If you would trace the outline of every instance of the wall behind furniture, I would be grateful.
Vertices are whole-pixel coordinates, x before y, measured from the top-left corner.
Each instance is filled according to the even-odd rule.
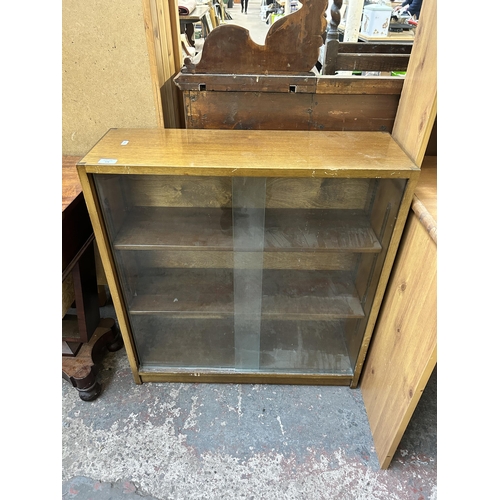
[[[62,53],[62,136],[62,155],[83,156],[102,136],[109,128],[144,127],[164,127],[163,114],[154,49],[149,48],[154,45],[150,21],[147,17],[147,0],[87,0],[83,2],[76,0],[63,0]]]

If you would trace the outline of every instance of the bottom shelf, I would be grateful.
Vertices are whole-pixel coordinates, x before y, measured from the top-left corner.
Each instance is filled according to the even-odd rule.
[[[260,339],[257,346],[258,367],[236,367],[237,352],[233,319],[229,318],[216,320],[198,319],[185,320],[158,315],[132,315],[131,320],[141,369],[157,373],[179,373],[200,372],[223,373],[292,374],[352,376],[353,372],[344,339],[345,325],[344,320],[304,322],[276,320],[262,321],[260,331]]]

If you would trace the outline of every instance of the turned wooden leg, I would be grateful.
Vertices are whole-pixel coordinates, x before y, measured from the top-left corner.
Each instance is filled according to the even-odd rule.
[[[96,329],[89,342],[82,345],[77,355],[74,357],[63,356],[62,361],[62,374],[63,378],[71,383],[78,391],[80,398],[84,401],[91,401],[97,398],[101,392],[101,386],[97,380],[97,370],[95,365],[100,359],[105,349],[114,352],[118,350],[124,345],[120,333],[116,327],[114,319],[109,318],[100,319],[99,325]]]
[[[192,23],[190,23],[186,25],[185,29],[185,33],[187,37],[187,39],[191,46],[193,47],[195,46],[194,35],[194,24]]]

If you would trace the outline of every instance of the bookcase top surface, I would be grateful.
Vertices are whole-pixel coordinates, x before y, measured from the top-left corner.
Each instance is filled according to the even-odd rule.
[[[411,160],[389,134],[383,132],[260,130],[160,129],[110,129],[77,165],[89,173],[102,173],[228,176],[361,177],[378,177],[411,178],[418,175],[420,170]]]

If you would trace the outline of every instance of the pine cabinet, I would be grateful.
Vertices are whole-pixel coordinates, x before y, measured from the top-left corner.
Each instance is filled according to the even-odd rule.
[[[387,133],[374,132],[142,129],[111,129],[78,164],[79,174],[135,382],[158,381],[247,382],[357,385],[387,281],[420,171]]]

